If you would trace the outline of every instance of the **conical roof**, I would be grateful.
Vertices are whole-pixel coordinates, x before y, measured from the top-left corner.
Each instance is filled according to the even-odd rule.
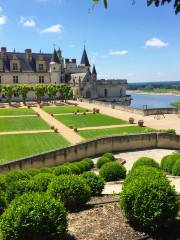
[[[55,48],[52,56],[51,61],[51,62],[60,63],[60,62],[56,49]]]
[[[97,75],[97,71],[96,70],[95,65],[93,65],[92,74]]]
[[[81,64],[86,66],[90,66],[90,65],[87,54],[85,47],[83,53],[81,60]]]

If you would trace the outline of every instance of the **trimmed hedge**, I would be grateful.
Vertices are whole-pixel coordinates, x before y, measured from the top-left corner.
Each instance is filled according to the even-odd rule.
[[[175,176],[180,176],[180,159],[177,159],[175,162],[175,163],[172,168],[172,174]]]
[[[157,168],[159,168],[159,164],[152,158],[146,157],[142,157],[140,158],[133,164],[133,168],[141,166],[149,166]]]
[[[25,171],[32,177],[40,173],[40,170],[38,169],[30,169]]]
[[[44,173],[52,173],[53,169],[48,167],[46,167],[39,170],[41,171],[39,172]]]
[[[112,161],[108,158],[103,156],[101,157],[97,160],[96,166],[97,164],[97,168],[99,168],[99,169],[105,164],[110,162]]]
[[[17,198],[13,201],[11,203],[1,217],[0,229],[2,236],[2,240],[51,240],[61,239],[65,236],[67,229],[67,214],[65,209],[63,205],[60,201],[54,199],[44,193],[34,193],[30,194],[25,194],[22,196]]]
[[[113,154],[111,153],[105,153],[105,155],[104,153],[102,157],[105,157],[111,160],[111,161],[115,161],[116,160]]]
[[[66,163],[62,165],[65,166],[66,166],[71,170],[72,174],[74,174],[79,175],[81,172],[80,168],[74,163]]]
[[[32,178],[29,182],[28,187],[29,191],[36,192],[46,192],[49,184],[55,176],[51,173],[41,173],[37,175]]]
[[[81,161],[79,162],[74,162],[75,165],[80,169],[80,173],[84,173],[83,172],[87,171],[87,169],[89,166],[88,167],[87,162],[83,162]]]
[[[72,173],[71,169],[67,166],[60,165],[60,166],[54,168],[53,173],[55,176],[64,175],[68,175],[72,174]]]
[[[104,184],[104,179],[101,177],[92,172],[86,172],[81,175],[86,181],[91,190],[91,196],[97,196],[101,195],[102,192],[104,188],[105,182]]]
[[[139,227],[145,231],[155,231],[169,223],[170,220],[174,220],[178,210],[178,202],[174,188],[170,184],[165,175],[159,170],[153,167],[142,166],[135,169],[130,172],[127,177],[123,186],[122,192],[120,194],[120,204],[128,220],[136,226]]]
[[[94,166],[94,161],[93,163],[92,159],[88,158],[84,158],[86,159],[81,160],[87,162],[89,164],[89,168],[91,168],[88,170],[92,169]]]
[[[115,181],[120,179],[124,179],[126,176],[126,170],[124,166],[123,165],[116,162],[109,162],[111,163],[107,163],[102,166],[99,172],[99,175],[105,179],[105,181]]]
[[[5,175],[5,180],[7,185],[11,183],[12,182],[14,182],[20,180],[27,180],[31,178],[30,174],[28,174],[28,172],[24,170],[13,170],[9,172]]]
[[[53,197],[62,201],[67,208],[72,209],[76,209],[79,207],[84,205],[90,198],[90,192],[91,194],[90,188],[82,177],[74,175],[61,175],[61,176],[54,178],[48,187],[48,193]]]
[[[6,200],[4,196],[0,196],[0,215],[3,213],[7,206],[7,204]]]
[[[161,163],[161,169],[169,173],[170,175],[172,172],[172,170],[173,166],[178,158],[179,160],[180,158],[180,154],[178,153],[173,153],[175,154],[168,155],[162,158]]]

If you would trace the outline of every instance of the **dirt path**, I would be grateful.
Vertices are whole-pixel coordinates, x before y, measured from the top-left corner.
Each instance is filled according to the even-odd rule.
[[[5,132],[0,132],[0,136],[5,135],[15,135],[13,134],[17,135],[22,134],[26,134],[41,133],[49,133],[54,131],[52,130],[34,130],[32,131],[19,131]]]
[[[51,126],[54,126],[62,136],[66,139],[72,144],[74,144],[82,142],[84,139],[81,137],[71,129],[67,127],[63,124],[57,120],[49,114],[42,110],[41,108],[37,107],[32,107],[33,110],[37,113],[39,113],[41,118],[47,123]]]
[[[166,113],[165,118],[161,118],[160,120],[154,119],[154,116],[143,116],[139,114],[135,113],[128,112],[120,110],[109,108],[111,107],[100,106],[93,103],[88,103],[76,101],[71,101],[72,103],[76,103],[79,105],[78,106],[89,109],[98,108],[102,114],[110,115],[111,116],[122,119],[127,121],[132,116],[137,124],[138,120],[144,120],[145,126],[156,129],[175,129],[177,134],[180,134],[180,118],[175,114],[167,114]]]
[[[78,128],[78,130],[90,130],[103,129],[116,128],[125,127],[134,126],[138,126],[135,124],[132,125],[128,124],[120,124],[122,125],[117,125],[103,126],[89,127]]]

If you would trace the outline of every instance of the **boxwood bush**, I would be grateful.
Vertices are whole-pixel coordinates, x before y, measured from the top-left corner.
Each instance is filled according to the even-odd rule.
[[[34,192],[46,192],[49,184],[55,176],[51,173],[41,173],[37,175],[32,178],[29,182],[28,186],[28,190]]]
[[[32,168],[34,169],[29,169],[25,171],[32,177],[40,173],[40,170],[38,169]]]
[[[105,182],[104,184],[104,179],[96,174],[92,172],[86,172],[81,175],[86,181],[91,190],[91,196],[97,196],[101,195],[102,192],[104,188]]]
[[[162,158],[161,163],[161,169],[169,173],[170,175],[172,172],[172,170],[173,166],[178,158],[179,160],[180,158],[180,154],[178,153],[173,153],[175,154],[168,155]]]
[[[87,162],[89,164],[89,168],[91,168],[88,170],[92,169],[94,167],[94,163],[93,163],[92,159],[88,158],[84,158],[86,159],[81,160]]]
[[[60,165],[60,166],[54,168],[53,173],[53,174],[57,176],[62,175],[67,175],[72,174],[72,173],[71,169],[67,166]]]
[[[86,170],[89,168],[89,164],[88,166],[87,162],[80,161],[78,162],[73,163],[80,169],[80,173],[82,173],[89,170]]]
[[[139,167],[133,170],[132,171],[125,181],[122,191],[120,195],[120,204],[128,220],[136,226],[143,228],[144,231],[156,231],[162,227],[166,226],[170,220],[174,220],[178,210],[178,202],[174,188],[170,184],[165,175],[163,174],[157,169],[153,167],[146,167],[142,166],[144,167]]]
[[[5,196],[8,203],[10,203],[15,197],[20,196],[25,193],[29,191],[28,187],[29,181],[30,180],[25,179],[23,180],[19,180],[9,183],[6,189],[6,191]]]
[[[174,164],[172,168],[172,174],[175,176],[180,176],[180,159],[177,159]]]
[[[48,187],[48,192],[51,196],[64,202],[65,207],[66,207],[72,210],[84,205],[90,198],[90,192],[91,194],[90,188],[82,177],[75,175],[61,175],[61,176],[54,178]]]
[[[105,164],[110,162],[112,161],[108,158],[103,156],[101,157],[97,160],[96,166],[97,164],[97,168],[99,168],[99,169]]]
[[[149,166],[157,168],[159,168],[159,164],[153,159],[148,157],[143,157],[139,158],[133,165],[133,168],[141,166]]]
[[[74,174],[79,175],[81,172],[80,168],[74,163],[66,163],[62,165],[65,166],[66,166],[71,170],[72,174]]]
[[[31,177],[29,173],[28,175],[28,172],[24,170],[13,170],[9,172],[5,175],[5,180],[7,185],[11,183],[12,182],[14,182],[18,180],[23,180],[30,179]]]
[[[66,211],[63,205],[60,201],[56,200],[45,193],[32,193],[30,194],[25,194],[13,200],[1,217],[0,229],[2,236],[2,240],[54,240],[61,239],[65,236],[67,228],[67,216]]]
[[[6,200],[4,196],[0,196],[0,215],[3,213],[7,206],[7,204]]]
[[[105,157],[111,160],[111,161],[115,161],[116,160],[113,154],[111,153],[107,153],[103,154],[103,157]]]
[[[42,173],[52,173],[53,169],[49,167],[44,167],[46,168],[41,168],[40,171]]]
[[[126,170],[124,166],[123,165],[116,162],[109,162],[111,163],[107,163],[102,166],[99,172],[99,175],[105,179],[105,181],[115,181],[120,179],[124,179],[126,176]]]

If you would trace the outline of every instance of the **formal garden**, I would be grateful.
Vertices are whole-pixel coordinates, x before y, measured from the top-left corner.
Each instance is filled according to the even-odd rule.
[[[131,170],[128,173],[122,159],[116,159],[112,153],[105,153],[96,160],[97,161],[87,158],[80,161],[47,168],[23,170],[14,170],[0,176],[0,211],[1,215],[0,228],[1,240],[14,240],[51,240],[70,239],[72,240],[89,239],[99,240],[107,238],[116,240],[121,239],[151,239],[168,239],[169,234],[172,239],[179,239],[180,235],[179,229],[180,225],[180,219],[177,217],[180,205],[175,188],[170,183],[166,175],[170,173],[180,177],[180,154],[176,153],[163,157],[160,164],[152,158],[146,157],[142,157],[135,162]],[[104,191],[108,182],[115,182],[120,181],[123,185],[120,194],[107,195]]]

